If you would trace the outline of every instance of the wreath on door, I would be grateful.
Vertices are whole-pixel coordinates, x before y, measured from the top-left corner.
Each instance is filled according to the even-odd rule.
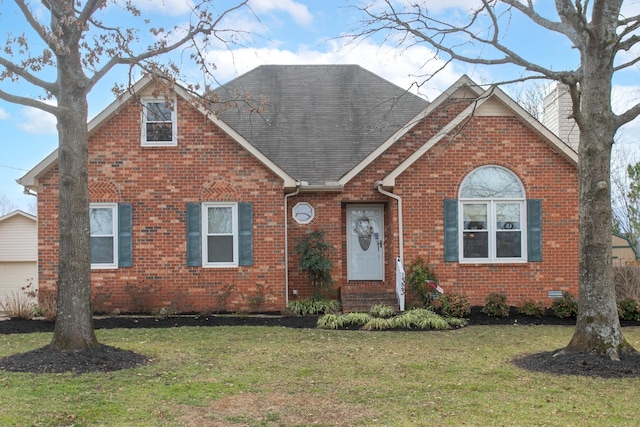
[[[365,216],[363,216],[355,221],[354,230],[355,234],[358,236],[359,244],[363,251],[367,251],[369,249],[371,242],[371,238],[373,234],[373,225],[370,219]]]

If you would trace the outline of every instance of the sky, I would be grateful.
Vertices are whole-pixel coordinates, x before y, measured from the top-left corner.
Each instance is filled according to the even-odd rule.
[[[440,60],[431,60],[433,53],[426,45],[399,46],[391,40],[375,37],[354,41],[347,36],[361,27],[362,14],[352,6],[374,3],[381,0],[250,0],[251,10],[245,9],[228,17],[223,23],[223,27],[241,31],[234,46],[216,45],[207,51],[207,58],[216,64],[215,77],[219,83],[224,83],[262,64],[357,64],[404,88],[408,88],[428,99],[433,99],[465,73],[478,83],[485,84],[517,77],[520,71],[502,67],[495,69],[469,64],[445,64]],[[16,181],[58,147],[54,116],[36,109],[0,101],[0,204],[3,198],[19,209],[33,211],[36,198],[23,194],[22,188]],[[510,20],[510,46],[531,59],[555,70],[570,68],[576,64],[577,54],[567,41],[548,32],[539,32],[523,19],[513,16]],[[169,27],[186,21],[191,0],[133,0],[143,15],[156,25]],[[115,100],[111,90],[114,83],[126,84],[126,69],[114,69],[89,94],[90,119]],[[640,101],[640,72],[637,68],[616,78],[614,93],[614,111]],[[432,13],[436,13],[449,22],[457,22],[477,0],[424,0]],[[22,34],[25,24],[11,2],[0,2],[0,36]],[[640,122],[636,120],[619,132],[617,145],[623,148],[630,160],[639,161],[640,144],[636,137],[640,132]],[[22,96],[36,96],[33,88],[4,81],[0,88]],[[184,54],[173,59],[183,60],[183,72],[195,81],[201,77],[199,72]],[[115,16],[122,22],[127,22],[122,11],[112,7],[104,12],[104,19]],[[626,0],[628,15],[640,12],[640,0]],[[504,88],[510,95],[515,96],[522,90],[522,84]],[[434,77],[425,82],[424,75],[441,68]],[[219,0],[223,9],[233,4],[232,0]],[[550,1],[539,2],[544,7],[549,7]],[[34,40],[30,45],[38,47]]]

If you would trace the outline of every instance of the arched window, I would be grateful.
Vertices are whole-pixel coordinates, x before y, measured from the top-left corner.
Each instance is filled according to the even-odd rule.
[[[474,170],[463,180],[459,193],[458,206],[458,218],[459,258],[461,262],[520,262],[527,260],[527,218],[525,192],[520,180],[510,171],[501,166],[484,166]]]

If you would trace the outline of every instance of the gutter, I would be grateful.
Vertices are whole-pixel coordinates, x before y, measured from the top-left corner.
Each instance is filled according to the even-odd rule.
[[[344,190],[344,186],[338,182],[334,181],[328,181],[323,184],[310,184],[306,181],[298,182],[298,189],[304,192],[315,192],[313,193],[322,192],[341,192]]]
[[[285,252],[284,256],[285,264],[285,310],[289,303],[289,298],[288,294],[289,290],[289,281],[288,268],[289,264],[288,249],[288,216],[289,218],[288,199],[291,197],[298,195],[300,192],[300,186],[302,185],[300,182],[296,182],[296,189],[295,191],[284,196],[284,213],[285,217],[284,226],[284,246]]]
[[[398,204],[398,225],[399,247],[399,257],[400,261],[404,266],[404,261],[403,248],[404,244],[403,239],[403,219],[402,200],[400,196],[394,194],[383,189],[381,180],[376,183],[376,190],[384,195],[396,200]]]

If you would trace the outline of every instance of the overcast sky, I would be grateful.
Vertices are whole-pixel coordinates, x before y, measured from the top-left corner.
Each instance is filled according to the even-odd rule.
[[[427,99],[432,99],[465,73],[478,83],[489,83],[514,76],[513,71],[460,64],[448,65],[432,79],[426,82],[422,76],[440,67],[442,62],[428,60],[433,57],[432,51],[423,45],[399,48],[380,39],[367,39],[354,43],[346,36],[359,28],[362,15],[351,6],[375,1],[367,0],[250,0],[255,17],[247,10],[235,14],[225,23],[226,27],[244,31],[240,45],[230,49],[223,45],[208,51],[209,57],[216,65],[215,77],[222,84],[262,64],[357,64],[405,88],[411,87]],[[11,104],[0,100],[0,196],[4,195],[19,208],[26,209],[33,205],[32,197],[23,195],[21,187],[15,181],[36,165],[58,146],[54,117],[38,110]],[[556,70],[571,67],[577,60],[576,54],[567,41],[547,33],[533,33],[534,29],[514,19],[512,30],[513,47]],[[134,0],[144,15],[159,25],[171,26],[184,21],[188,15],[190,0]],[[126,83],[125,70],[115,70],[93,90],[89,97],[90,117],[95,116],[113,100],[111,88],[115,82]],[[640,73],[626,73],[616,82],[615,103],[621,108],[640,99]],[[477,0],[427,0],[429,10],[454,21]],[[25,24],[6,1],[0,4],[0,27],[15,35],[20,33]],[[620,142],[633,157],[640,149],[637,136],[640,132],[640,126],[635,122],[619,133]],[[195,66],[185,62],[184,70],[196,80],[200,77]],[[640,9],[639,0],[626,0],[631,8]],[[11,86],[22,95],[31,95],[26,88]],[[512,96],[518,91],[518,87],[505,88]],[[224,0],[223,4],[232,4],[232,0]]]

